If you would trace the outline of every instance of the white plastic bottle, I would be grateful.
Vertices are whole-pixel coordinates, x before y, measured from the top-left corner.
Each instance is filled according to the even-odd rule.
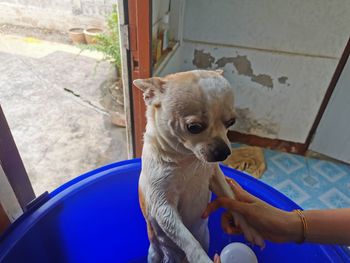
[[[233,243],[228,244],[222,251],[220,255],[221,263],[258,263],[257,257],[256,256],[252,249],[246,245],[242,243],[237,242],[233,242]]]
[[[162,52],[164,52],[168,49],[169,45],[169,13],[165,14],[162,19],[161,27],[163,31],[162,48]]]

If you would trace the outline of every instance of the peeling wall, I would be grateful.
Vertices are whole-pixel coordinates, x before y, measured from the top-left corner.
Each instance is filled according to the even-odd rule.
[[[250,77],[251,81],[255,82],[265,87],[273,89],[273,81],[271,76],[266,74],[257,74],[259,75],[254,74],[251,63],[251,61],[245,56],[238,55],[234,57],[223,57],[217,60],[216,64],[218,68],[224,68],[228,63],[232,63],[234,66],[236,70],[238,75],[243,75],[249,77]]]
[[[223,0],[219,1],[205,0],[186,0],[183,33],[183,42],[176,55],[176,62],[172,62],[164,69],[166,73],[200,68],[207,69],[224,68],[224,74],[236,89],[236,106],[240,117],[234,129],[241,132],[269,138],[275,138],[295,142],[304,143],[315,118],[330,81],[350,33],[350,2],[346,0],[336,0],[331,2],[327,0],[312,0],[308,1],[298,0],[279,1],[273,0]]]
[[[189,43],[184,43],[182,53],[183,63],[180,67],[181,70],[190,70],[198,67],[193,64],[196,54],[196,50],[203,50],[207,55],[214,58],[211,69],[223,68],[225,76],[235,88],[236,94],[236,106],[240,115],[234,129],[241,132],[269,138],[276,138],[296,142],[304,142],[311,127],[338,61],[334,59],[318,58],[311,58],[303,56],[293,56],[219,46]],[[229,63],[223,63],[223,59]],[[202,61],[202,65],[207,64]]]

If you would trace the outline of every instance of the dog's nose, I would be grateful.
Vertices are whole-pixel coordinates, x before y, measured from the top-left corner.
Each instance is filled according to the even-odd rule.
[[[229,147],[224,143],[225,144],[220,144],[220,146],[216,147],[213,152],[213,156],[215,161],[217,162],[220,161],[224,161],[231,153],[231,151]]]

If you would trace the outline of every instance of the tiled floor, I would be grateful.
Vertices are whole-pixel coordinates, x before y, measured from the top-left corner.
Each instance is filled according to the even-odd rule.
[[[305,209],[320,209],[333,208],[350,207],[350,166],[344,164],[308,158],[296,155],[269,150],[264,150],[267,168],[261,180],[272,186],[289,197]]]

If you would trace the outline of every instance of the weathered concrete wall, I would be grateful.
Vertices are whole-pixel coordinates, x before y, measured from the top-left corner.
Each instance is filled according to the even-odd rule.
[[[296,142],[304,142],[311,127],[334,70],[337,64],[337,60],[324,58],[313,58],[255,51],[228,47],[186,43],[184,47],[183,56],[188,58],[182,67],[184,70],[196,68],[223,68],[225,76],[235,88],[236,94],[236,109],[239,117],[234,129],[241,132],[269,138],[276,138]]]
[[[196,68],[209,69],[223,68],[226,76],[236,89],[236,99],[237,111],[241,117],[234,129],[242,132],[270,138],[275,138],[304,143],[315,118],[336,66],[350,34],[350,2],[346,0],[336,0],[331,2],[327,0],[288,0],[284,1],[272,0],[223,0],[219,1],[207,0],[187,0],[185,8],[183,34],[183,44],[177,52],[176,61],[171,63],[163,70],[167,73],[182,70],[188,70]]]
[[[64,31],[72,27],[97,26],[104,26],[105,17],[111,12],[113,0],[0,0],[0,23],[7,23],[26,26],[39,27]]]

